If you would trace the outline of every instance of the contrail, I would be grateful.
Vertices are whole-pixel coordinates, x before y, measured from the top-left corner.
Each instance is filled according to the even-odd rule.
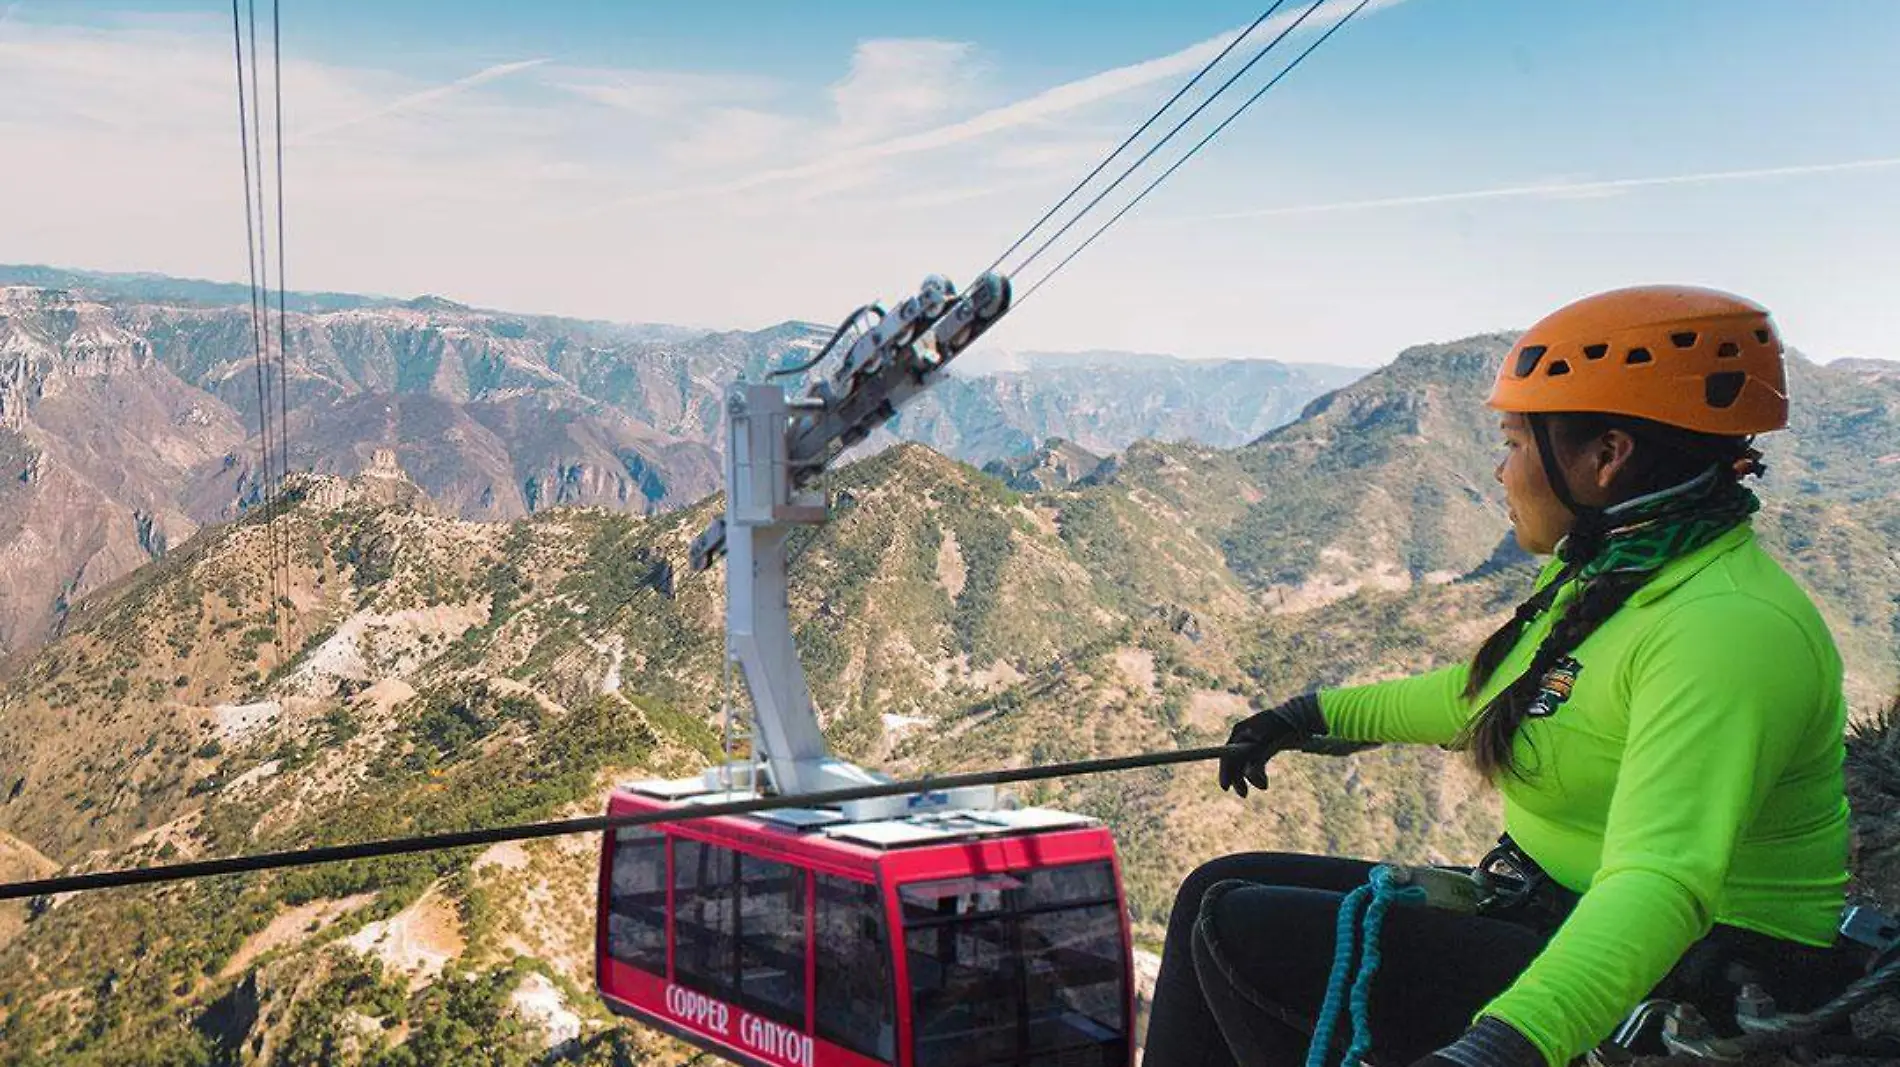
[[[1034,126],[1081,109],[1199,68],[1222,49],[1233,36],[1232,32],[1162,56],[1099,72],[947,125],[854,148],[805,163],[766,170],[719,183],[674,188],[622,197],[594,209],[655,205],[689,199],[737,194],[765,186],[826,176],[855,169],[885,159],[938,150],[1021,128]],[[1335,0],[1319,10],[1315,28],[1341,17],[1352,0]],[[1291,13],[1269,19],[1262,27],[1268,35],[1294,18]],[[1367,6],[1367,14],[1395,6],[1405,0],[1376,0]]]
[[[299,132],[292,140],[293,144],[440,100],[488,82],[524,71],[548,62],[545,57],[492,66],[446,84],[404,96],[372,110],[323,126]]]
[[[1176,218],[1175,222],[1221,221],[1394,208],[1466,201],[1531,197],[1555,198],[1617,192],[1635,188],[1703,184],[1893,168],[1900,167],[1900,157],[1734,171],[1504,187],[1458,192],[1383,198],[1269,208]]]

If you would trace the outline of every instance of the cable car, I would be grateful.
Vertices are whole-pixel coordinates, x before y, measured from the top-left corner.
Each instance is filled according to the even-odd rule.
[[[804,369],[818,365],[867,314],[877,321],[859,332],[829,377],[817,379],[795,400],[773,383],[736,383],[726,394],[726,509],[692,544],[692,567],[700,572],[726,556],[726,661],[739,667],[752,702],[756,762],[730,761],[687,780],[638,782],[612,792],[608,815],[678,812],[679,819],[613,830],[602,841],[595,974],[606,1005],[747,1067],[1130,1067],[1134,989],[1127,915],[1112,835],[1094,819],[1046,809],[1007,808],[987,786],[863,798],[828,807],[795,806],[795,797],[892,780],[829,756],[792,635],[787,600],[787,537],[796,528],[828,521],[828,500],[803,489],[849,447],[888,419],[1009,308],[1008,279],[986,273],[963,295],[938,275],[888,313],[873,304],[854,313]],[[758,813],[691,816],[695,806],[765,795],[788,797],[786,806]]]
[[[720,816],[621,829],[607,835],[601,858],[597,961],[598,987],[608,1007],[741,1064],[781,1067],[1128,1067],[1132,1059],[1133,988],[1129,929],[1112,835],[1090,819],[1042,809],[927,813],[861,822],[801,809],[790,815]],[[611,796],[609,814],[691,809],[696,802],[738,799],[753,794],[709,791],[681,798],[679,783],[655,782],[622,787]]]

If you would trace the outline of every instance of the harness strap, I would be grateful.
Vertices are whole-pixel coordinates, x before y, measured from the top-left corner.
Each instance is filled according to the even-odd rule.
[[[1472,876],[1480,886],[1479,914],[1523,923],[1547,933],[1560,926],[1581,899],[1579,895],[1556,881],[1506,833],[1500,836],[1498,843],[1479,863]]]

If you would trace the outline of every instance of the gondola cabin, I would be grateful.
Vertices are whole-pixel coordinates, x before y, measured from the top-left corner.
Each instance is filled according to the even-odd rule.
[[[599,881],[596,982],[609,1007],[739,1064],[791,1067],[1129,1067],[1133,1002],[1129,933],[1113,841],[1108,829],[1083,817],[1043,809],[954,811],[852,822],[836,810],[803,810],[744,816],[719,816],[620,829],[605,835]],[[679,783],[653,782],[619,788],[610,799],[609,814],[675,810],[753,795],[721,791],[684,796]]]

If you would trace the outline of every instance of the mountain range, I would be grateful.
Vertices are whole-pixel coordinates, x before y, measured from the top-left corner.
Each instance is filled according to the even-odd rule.
[[[431,491],[404,449],[384,447],[355,471],[293,475],[281,510],[206,517],[147,561],[68,604],[58,635],[0,667],[0,878],[294,847],[599,811],[611,782],[691,773],[721,757],[723,570],[691,571],[687,545],[724,504],[717,495],[654,510],[555,501],[518,517],[473,517]],[[794,538],[791,603],[801,654],[834,749],[894,775],[976,769],[1216,743],[1249,707],[1310,689],[1409,673],[1465,657],[1525,594],[1534,565],[1509,542],[1484,389],[1511,337],[1490,334],[1402,351],[1390,365],[1310,399],[1290,422],[1228,446],[1177,440],[1090,447],[1066,435],[978,467],[912,441],[873,451],[822,478],[835,518]],[[0,1059],[24,1063],[684,1064],[692,1054],[660,1036],[613,1023],[590,994],[595,842],[577,838],[0,905]],[[1793,361],[1796,426],[1765,440],[1763,540],[1813,593],[1843,649],[1852,704],[1858,895],[1900,906],[1900,734],[1882,714],[1900,680],[1900,527],[1900,378],[1861,366]],[[1243,802],[1214,788],[1211,768],[1160,769],[1024,787],[1021,797],[1098,817],[1116,833],[1138,947],[1154,952],[1179,878],[1203,859],[1244,848],[1304,850],[1415,861],[1470,862],[1498,833],[1497,803],[1455,753],[1383,748],[1345,759],[1279,758],[1270,791]],[[104,329],[90,326],[112,374],[151,372],[163,362]],[[272,517],[295,565],[275,594],[267,560]],[[56,402],[92,379],[61,380]]]
[[[402,301],[334,294],[293,294],[284,324],[283,395],[271,400],[273,468],[354,476],[382,449],[391,450],[439,507],[468,519],[508,519],[562,505],[604,506],[643,514],[690,504],[719,488],[721,396],[730,383],[810,356],[830,331],[797,321],[751,332],[705,332],[665,326],[630,326],[475,310],[434,296]],[[70,603],[189,537],[201,524],[233,518],[262,499],[260,412],[264,388],[245,288],[151,276],[100,275],[31,267],[0,267],[0,654],[31,646],[56,627]],[[1042,438],[1060,434],[1106,452],[1146,437],[1234,445],[1294,416],[1302,404],[1353,373],[1338,368],[1245,361],[1198,363],[1149,357],[1118,366],[1103,355],[1082,361],[1038,356],[1028,370],[948,379],[859,452],[911,439],[975,464],[1029,453]]]

